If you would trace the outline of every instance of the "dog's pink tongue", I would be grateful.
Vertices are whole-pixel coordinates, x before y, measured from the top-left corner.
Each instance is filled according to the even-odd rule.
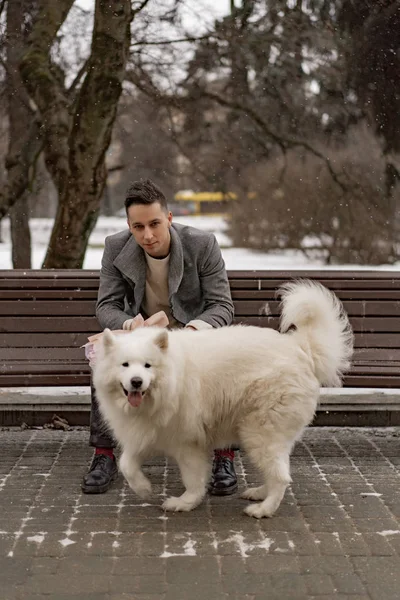
[[[142,392],[138,391],[134,391],[136,392],[129,392],[128,395],[128,401],[133,407],[137,407],[141,404],[143,396],[142,397]]]

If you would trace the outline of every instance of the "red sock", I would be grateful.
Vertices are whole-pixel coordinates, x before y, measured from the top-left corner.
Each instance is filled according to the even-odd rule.
[[[114,459],[114,452],[113,448],[100,448],[96,447],[95,450],[95,455],[103,454],[113,459]]]
[[[215,457],[227,457],[231,459],[232,460],[234,460],[235,456],[234,450],[226,449],[219,449],[214,451]]]

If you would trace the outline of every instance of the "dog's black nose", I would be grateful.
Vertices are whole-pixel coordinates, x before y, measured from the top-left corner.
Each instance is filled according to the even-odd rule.
[[[143,380],[139,377],[133,377],[130,381],[133,389],[139,389],[141,386],[143,382]]]

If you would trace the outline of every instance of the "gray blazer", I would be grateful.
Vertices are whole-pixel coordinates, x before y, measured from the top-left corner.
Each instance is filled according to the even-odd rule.
[[[170,230],[171,240],[169,271],[169,297],[172,314],[176,320],[184,325],[194,319],[200,319],[215,327],[230,325],[233,318],[233,307],[227,275],[221,252],[214,235],[191,227],[173,223]],[[145,292],[146,276],[146,261],[144,251],[136,242],[130,232],[128,230],[106,237],[102,263],[96,313],[101,328],[121,329],[124,322],[140,313]]]

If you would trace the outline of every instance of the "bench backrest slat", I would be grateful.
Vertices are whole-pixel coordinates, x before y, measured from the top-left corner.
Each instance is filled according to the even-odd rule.
[[[18,332],[0,333],[0,348],[25,348],[23,349],[35,348],[79,347],[87,342],[87,332],[79,333],[75,332],[62,332],[56,333],[52,332],[36,333],[35,334],[23,332],[23,333]],[[354,344],[355,348],[376,348],[380,349],[387,348],[400,348],[400,333],[371,333],[355,332]]]

